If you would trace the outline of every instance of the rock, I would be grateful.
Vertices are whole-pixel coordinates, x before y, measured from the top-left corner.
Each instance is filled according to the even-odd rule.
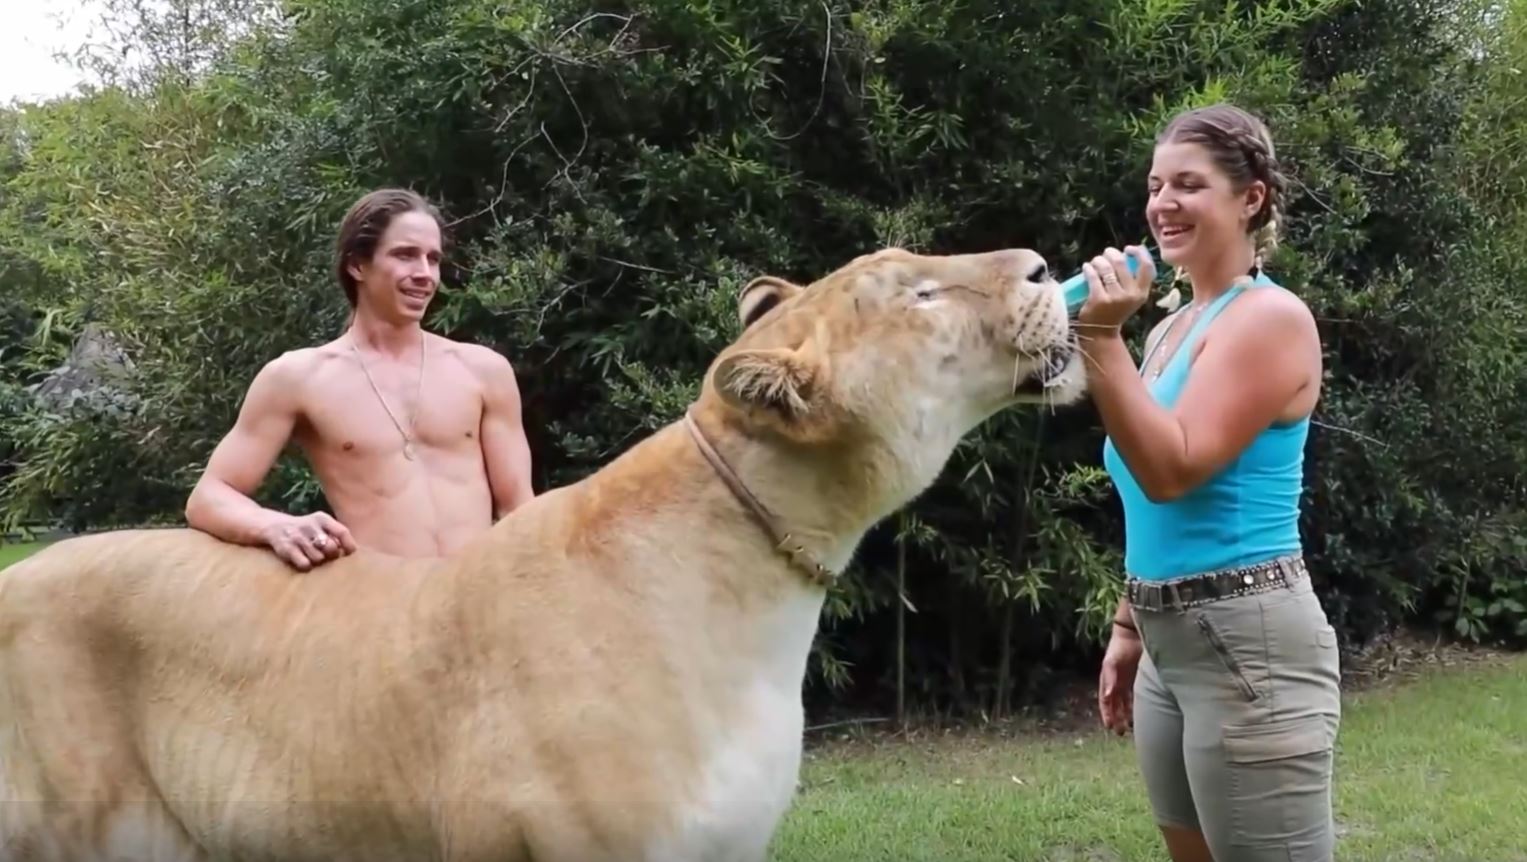
[[[27,388],[50,410],[66,410],[82,400],[105,401],[104,406],[122,408],[128,406],[130,396],[124,382],[132,374],[133,366],[130,358],[108,331],[96,324],[87,324],[77,339],[64,363],[47,374],[44,379]]]

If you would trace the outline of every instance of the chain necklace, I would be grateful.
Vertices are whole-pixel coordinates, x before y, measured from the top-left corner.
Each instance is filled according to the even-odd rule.
[[[1211,304],[1211,300],[1196,300],[1174,314],[1162,335],[1151,350],[1151,355],[1147,357],[1142,368],[1149,363],[1154,353],[1165,345],[1172,331],[1176,328],[1179,321],[1190,316],[1195,319],[1200,316],[1204,308]],[[1182,345],[1182,341],[1172,347],[1171,353],[1164,354],[1155,365],[1149,376],[1151,381],[1157,381],[1177,351]],[[1256,279],[1260,274],[1260,260],[1257,260],[1245,275],[1234,280],[1231,287],[1242,278]],[[1188,336],[1185,332],[1183,340]]]
[[[416,383],[416,390],[413,413],[410,418],[409,429],[405,430],[391,409],[371,375],[368,367],[352,335],[351,349],[355,354],[370,386],[386,412],[403,439],[402,454],[410,461],[415,460],[414,434],[421,397],[425,355],[425,336],[421,329],[421,348],[418,379]]]
[[[1203,302],[1191,304],[1172,317],[1161,337],[1156,344],[1156,351],[1164,346],[1180,320],[1190,316],[1196,318],[1207,304]],[[1156,362],[1150,374],[1150,378],[1153,382],[1160,377],[1166,366],[1170,363],[1172,356],[1181,345],[1180,341],[1171,351],[1162,355]]]

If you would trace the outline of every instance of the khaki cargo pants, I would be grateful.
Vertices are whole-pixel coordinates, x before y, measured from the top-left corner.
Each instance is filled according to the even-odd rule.
[[[1138,759],[1158,823],[1203,831],[1216,862],[1313,862],[1332,859],[1335,841],[1331,794],[1334,744],[1340,720],[1339,662],[1335,637],[1306,575],[1265,592],[1230,597],[1187,608],[1133,609],[1145,649],[1134,686],[1134,732]]]

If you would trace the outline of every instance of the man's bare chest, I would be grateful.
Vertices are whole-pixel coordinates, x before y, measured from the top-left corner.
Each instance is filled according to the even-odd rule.
[[[310,382],[304,412],[309,440],[323,449],[357,455],[384,455],[395,453],[418,456],[422,450],[452,450],[465,446],[477,446],[483,414],[483,392],[476,378],[464,369],[447,367],[426,370],[422,382],[416,369],[374,368],[365,373],[356,364],[336,369]]]

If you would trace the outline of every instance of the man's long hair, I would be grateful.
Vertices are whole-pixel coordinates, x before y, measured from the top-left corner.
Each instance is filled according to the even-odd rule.
[[[444,238],[445,226],[438,209],[422,196],[411,190],[399,188],[383,188],[368,193],[351,206],[341,223],[335,246],[335,275],[353,313],[358,301],[357,292],[358,286],[348,271],[349,266],[359,260],[369,260],[374,253],[379,240],[394,218],[404,213],[416,211],[422,212],[434,219]]]

